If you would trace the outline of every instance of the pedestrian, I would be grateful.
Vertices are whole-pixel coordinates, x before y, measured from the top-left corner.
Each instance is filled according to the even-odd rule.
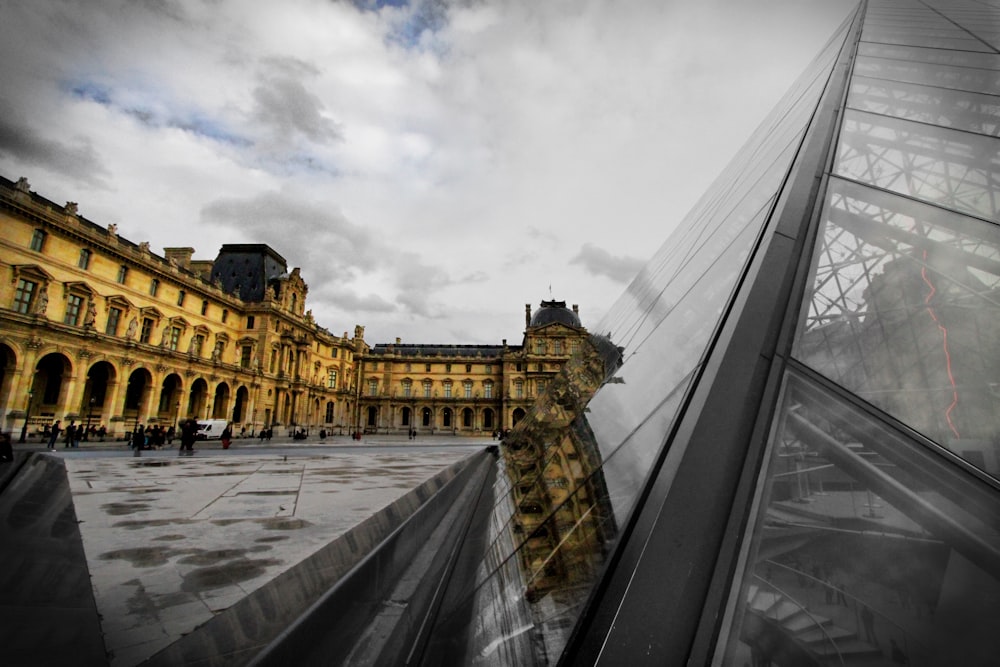
[[[221,435],[221,441],[223,449],[227,449],[230,447],[232,435],[232,430],[231,426],[228,422]]]
[[[133,429],[132,438],[132,448],[138,450],[144,449],[145,445],[145,432],[143,426],[137,423]]]
[[[73,446],[73,442],[75,435],[76,426],[75,425],[75,421],[71,420],[71,423],[66,428],[64,439],[64,448],[69,448]]]
[[[874,615],[870,607],[866,605],[862,607],[860,614],[863,625],[866,640],[877,645],[877,641],[874,628]]]
[[[47,445],[47,449],[54,450],[56,449],[56,444],[59,434],[61,430],[59,420],[55,420],[51,427],[51,431]]]
[[[166,438],[166,443],[168,446],[172,446],[172,442],[176,435],[175,426],[171,425],[167,428],[165,436]]]
[[[13,450],[11,436],[9,433],[4,432],[0,432],[0,462],[13,462]]]
[[[241,429],[240,433],[240,437],[243,438],[247,437],[246,436],[246,428],[244,425]]]
[[[101,442],[104,442],[107,432],[107,427],[102,423],[99,428],[97,433]]]
[[[181,426],[181,430],[179,455],[185,455],[189,456],[193,455],[193,447],[197,428],[197,424],[194,420],[189,418],[184,421]]]

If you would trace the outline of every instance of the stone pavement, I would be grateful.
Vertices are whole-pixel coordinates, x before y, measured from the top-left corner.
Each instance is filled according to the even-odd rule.
[[[217,443],[199,443],[194,457],[178,457],[176,450],[146,451],[136,459],[119,442],[55,452],[65,463],[110,662],[116,666],[135,665],[192,630],[448,466],[491,443],[485,438],[425,437],[415,443],[400,437],[366,438],[360,445],[345,437],[327,445],[272,442],[270,448],[238,440],[234,449],[222,450]]]

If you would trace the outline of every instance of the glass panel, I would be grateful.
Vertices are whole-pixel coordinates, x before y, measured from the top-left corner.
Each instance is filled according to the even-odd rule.
[[[814,265],[812,287],[807,293],[803,319],[793,353],[801,361],[931,438],[994,474],[1000,475],[997,445],[1000,441],[1000,323],[1000,227],[838,179],[831,179]]]
[[[602,321],[591,330],[598,331],[547,385],[545,394],[502,442],[485,556],[477,565],[475,590],[451,590],[434,628],[430,664],[507,665],[555,665],[618,535],[618,524],[629,515],[736,285],[769,218],[845,36],[840,31],[769,118]],[[515,396],[522,384],[513,382]]]
[[[989,46],[957,30],[952,31],[941,29],[926,29],[918,31],[911,28],[899,27],[880,27],[866,23],[862,36],[865,41],[936,48],[986,52],[991,50]]]
[[[798,377],[790,376],[772,442],[756,521],[751,527],[749,559],[731,601],[735,610],[731,632],[723,641],[723,665],[788,665],[978,665],[995,664],[1000,646],[1000,511],[995,489],[978,480]]]
[[[972,91],[993,95],[1000,94],[1000,72],[994,70],[961,65],[930,63],[908,60],[899,60],[888,58],[859,56],[855,62],[854,76],[868,76],[873,78],[886,79],[954,90]]]
[[[609,334],[613,344],[623,349],[624,361],[615,378],[601,389],[588,407],[597,441],[604,457],[618,456],[610,477],[623,484],[621,498],[628,503],[615,509],[626,514],[631,508],[631,493],[648,473],[648,464],[662,445],[673,414],[716,329],[736,283],[773,208],[776,197],[799,146],[837,52],[832,46],[822,54],[675,232],[649,262],[594,330]],[[657,433],[650,425],[654,423],[663,426]]]
[[[1000,92],[1000,55],[992,53],[973,53],[965,51],[956,51],[922,48],[913,46],[860,42],[858,50],[858,56],[872,56],[903,61],[898,65],[906,71],[912,71],[919,75],[928,72],[936,72],[936,69],[922,67],[919,63],[927,63],[953,65],[969,68],[980,68],[984,70],[997,70],[993,72],[982,72],[981,75],[988,78],[980,80],[984,86],[976,89],[985,92]],[[917,81],[935,85],[945,85],[934,78]],[[907,67],[906,62],[915,63],[912,67]]]
[[[1000,139],[851,110],[845,113],[835,173],[843,176],[946,207],[1000,221]]]
[[[959,92],[946,89],[865,77],[855,74],[850,87],[849,107],[861,110],[900,118],[994,136],[1000,136],[1000,96],[995,96],[966,92]]]

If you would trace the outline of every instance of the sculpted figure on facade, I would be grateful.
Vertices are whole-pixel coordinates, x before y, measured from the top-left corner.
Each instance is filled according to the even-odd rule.
[[[46,314],[48,303],[48,288],[43,286],[37,297],[34,309],[34,314],[38,316],[46,316]]]
[[[20,177],[15,184],[15,189],[20,192],[26,193],[30,192],[30,185],[26,177]]]
[[[84,328],[94,328],[97,316],[97,308],[95,302],[91,299],[89,301],[84,321]]]
[[[125,337],[128,340],[134,340],[135,336],[136,336],[138,324],[135,316],[133,316],[129,322],[126,332]]]

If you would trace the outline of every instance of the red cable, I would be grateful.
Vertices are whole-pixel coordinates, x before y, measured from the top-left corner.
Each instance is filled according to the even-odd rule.
[[[945,356],[947,373],[953,392],[953,399],[945,413],[946,419],[949,426],[956,438],[960,438],[959,433],[952,419],[951,414],[958,402],[958,396],[957,387],[952,373],[951,360],[948,344],[948,333],[946,328],[942,325],[937,317],[933,308],[930,304],[931,300],[936,293],[936,289],[928,278],[926,267],[927,252],[925,248],[923,252],[924,264],[921,269],[921,275],[924,281],[931,290],[926,297],[925,302],[928,312],[938,327],[942,334],[943,340],[942,344]]]

